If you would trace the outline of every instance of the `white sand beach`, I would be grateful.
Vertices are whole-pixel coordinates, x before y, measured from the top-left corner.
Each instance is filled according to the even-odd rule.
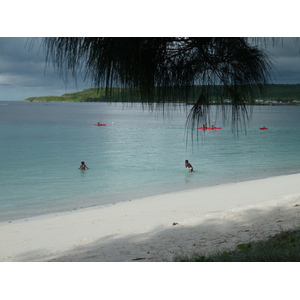
[[[80,262],[156,262],[173,261],[175,256],[179,254],[186,254],[190,255],[195,252],[206,254],[218,250],[233,249],[236,245],[262,239],[286,229],[292,229],[300,225],[300,174],[294,174],[256,180],[220,185],[149,197],[110,205],[40,216],[26,219],[0,223],[0,237],[1,241],[0,256],[0,261],[5,262],[43,262],[47,261]]]

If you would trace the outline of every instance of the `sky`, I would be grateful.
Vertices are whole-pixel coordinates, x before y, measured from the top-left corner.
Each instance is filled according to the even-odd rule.
[[[52,65],[46,65],[46,60],[44,51],[40,46],[40,39],[35,40],[34,44],[32,45],[33,38],[19,37],[0,37],[0,101],[14,101],[23,100],[29,97],[41,96],[58,95],[79,91],[85,88],[91,88],[90,84],[87,85],[84,81],[79,78],[77,85],[71,76],[67,84],[54,69]]]
[[[31,47],[32,38],[22,37],[0,37],[0,101],[19,101],[31,97],[48,96],[53,95],[57,96],[62,94],[75,92],[92,87],[91,82],[82,80],[84,78],[78,78],[76,84],[74,79],[70,75],[67,83],[60,77],[51,64],[46,66],[46,62],[44,50],[40,45],[41,38],[37,38]],[[279,41],[277,45],[273,46],[270,38],[270,44],[267,49],[272,61],[274,69],[274,78],[273,83],[295,84],[300,82],[300,43],[295,43],[294,39],[286,37]]]

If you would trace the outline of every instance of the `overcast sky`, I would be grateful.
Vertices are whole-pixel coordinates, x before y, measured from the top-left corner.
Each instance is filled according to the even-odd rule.
[[[39,46],[39,42],[35,42],[34,46],[31,49],[28,43],[28,38],[24,37],[0,37],[0,101],[14,101],[23,100],[29,97],[55,95],[59,95],[83,90],[83,89],[92,87],[89,82],[84,82],[80,77],[76,85],[71,76],[67,85],[54,70],[52,66],[45,67],[45,56],[42,49]],[[274,83],[289,83],[291,84],[300,83],[300,42],[296,46],[292,38],[284,38],[283,43],[279,43],[274,47],[272,46],[268,47],[275,69],[274,71],[275,77]]]
[[[0,37],[0,101],[7,100],[23,100],[29,97],[55,95],[60,95],[66,93],[70,93],[81,90],[85,88],[90,88],[91,86],[84,83],[83,80],[78,80],[77,87],[71,76],[67,85],[60,76],[56,73],[51,65],[46,67],[45,62],[45,55],[37,40],[31,48],[29,42],[33,40],[23,37]]]

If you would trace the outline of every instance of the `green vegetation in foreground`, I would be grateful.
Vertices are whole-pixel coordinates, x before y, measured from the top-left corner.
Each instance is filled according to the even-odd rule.
[[[64,94],[60,96],[53,96],[31,97],[24,100],[25,101],[43,101],[48,102],[52,101],[67,102],[109,102],[107,101],[116,102],[140,102],[140,96],[138,90],[114,88],[109,92],[110,97],[106,96],[108,91],[104,88],[97,89],[93,88],[91,89],[85,89],[82,91],[74,93]],[[300,103],[300,84],[269,84],[268,87],[266,96],[260,98],[261,103],[257,102],[257,104],[269,104],[273,101],[283,104],[295,104]],[[196,99],[199,94],[200,87],[195,86],[193,94],[195,95],[195,99],[192,98],[188,99],[188,102],[193,103]],[[181,98],[179,95],[177,100],[179,103]]]
[[[238,245],[234,251],[216,253],[209,256],[199,255],[196,254],[191,257],[178,257],[174,260],[178,262],[300,262],[300,228],[289,231],[285,231],[268,239],[268,240]]]

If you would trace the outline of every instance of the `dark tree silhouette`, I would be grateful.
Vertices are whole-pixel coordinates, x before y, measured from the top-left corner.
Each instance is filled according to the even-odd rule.
[[[188,116],[187,124],[193,128],[204,123],[209,124],[210,109],[212,102],[219,104],[225,112],[224,100],[228,98],[232,101],[231,105],[232,125],[237,126],[249,120],[247,105],[253,103],[254,99],[265,92],[265,88],[271,77],[272,67],[270,61],[263,48],[258,48],[252,38],[234,37],[216,37],[176,38],[168,37],[150,38],[80,37],[49,37],[43,39],[43,45],[46,50],[46,60],[53,63],[55,67],[63,77],[70,71],[75,78],[79,71],[87,78],[92,79],[94,87],[106,87],[108,97],[115,86],[140,92],[141,101],[151,107],[168,103],[185,102],[194,102]]]

